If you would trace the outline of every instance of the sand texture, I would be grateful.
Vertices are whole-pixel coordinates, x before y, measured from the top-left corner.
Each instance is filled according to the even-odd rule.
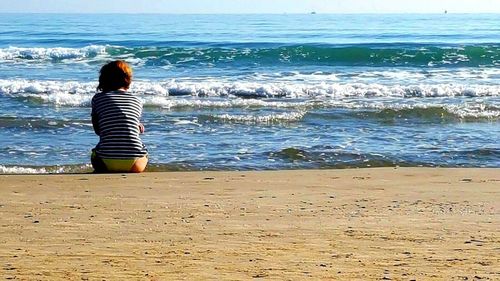
[[[0,275],[2,279],[29,280],[249,280],[500,280],[500,169],[381,168],[377,169],[247,172],[201,172],[98,175],[88,174],[64,175],[0,175]]]

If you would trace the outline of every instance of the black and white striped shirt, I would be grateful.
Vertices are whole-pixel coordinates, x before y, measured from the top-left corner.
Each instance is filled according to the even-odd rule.
[[[92,117],[96,126],[97,124],[96,132],[99,136],[100,140],[96,147],[95,151],[98,156],[103,158],[122,159],[141,157],[147,154],[147,150],[139,137],[140,131],[139,127],[142,110],[142,103],[137,97],[127,93],[128,92],[118,90],[113,92],[99,93],[94,96],[92,100]]]

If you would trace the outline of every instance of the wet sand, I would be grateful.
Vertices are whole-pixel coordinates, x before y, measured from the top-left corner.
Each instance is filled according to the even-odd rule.
[[[3,279],[30,280],[243,280],[251,279],[282,280],[500,280],[500,169],[377,168],[373,169],[248,172],[201,172],[98,175],[87,174],[67,175],[0,175],[0,275]]]

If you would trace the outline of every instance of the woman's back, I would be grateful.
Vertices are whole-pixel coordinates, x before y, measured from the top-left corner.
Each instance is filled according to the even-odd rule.
[[[142,157],[148,153],[140,138],[140,119],[142,111],[142,103],[138,98],[121,90],[96,94],[92,100],[92,114],[97,118],[98,132],[100,140],[95,149],[96,154],[101,157],[105,158],[124,159],[138,157]]]

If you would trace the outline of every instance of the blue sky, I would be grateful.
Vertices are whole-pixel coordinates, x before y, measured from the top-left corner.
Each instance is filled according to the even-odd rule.
[[[486,12],[495,13],[500,13],[500,0],[0,0],[0,12],[29,12],[92,13],[305,13],[313,11],[320,13],[442,13],[445,9],[452,13],[482,13]]]

